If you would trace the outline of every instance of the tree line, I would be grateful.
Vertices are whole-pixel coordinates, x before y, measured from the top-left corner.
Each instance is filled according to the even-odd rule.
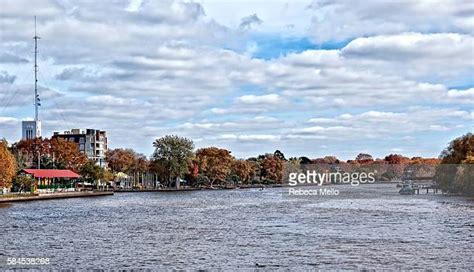
[[[108,167],[104,169],[98,166],[79,151],[77,144],[58,138],[54,139],[40,138],[29,140],[23,140],[13,144],[9,147],[5,140],[0,141],[0,187],[10,187],[14,185],[21,188],[29,187],[32,181],[18,175],[19,171],[26,168],[69,169],[78,172],[84,180],[96,183],[100,181],[112,181],[123,175],[128,176],[134,187],[143,187],[148,178],[158,181],[165,187],[178,187],[182,184],[194,187],[210,187],[243,184],[255,184],[284,183],[289,173],[314,169],[321,171],[376,171],[378,180],[389,180],[402,177],[410,169],[415,169],[415,175],[428,176],[436,172],[436,178],[445,191],[474,193],[472,177],[472,167],[465,166],[474,164],[474,137],[470,133],[452,141],[446,150],[442,152],[439,158],[406,157],[399,154],[391,154],[382,159],[375,159],[370,154],[360,153],[353,160],[343,161],[333,156],[313,159],[306,157],[292,157],[287,159],[279,149],[274,152],[244,159],[235,158],[229,150],[216,147],[204,147],[196,150],[192,140],[174,135],[168,135],[153,141],[154,152],[149,158],[131,149],[118,148],[107,151],[105,155]],[[453,169],[443,170],[438,166],[457,165]]]

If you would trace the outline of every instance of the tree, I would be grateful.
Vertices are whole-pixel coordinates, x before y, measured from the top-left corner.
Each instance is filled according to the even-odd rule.
[[[71,169],[77,172],[87,161],[87,156],[79,151],[79,147],[76,143],[57,138],[51,139],[44,138],[39,137],[34,139],[26,140],[22,140],[14,144],[12,147],[13,152],[18,161],[18,168],[25,168],[29,167],[34,168],[38,168],[38,162],[41,168]]]
[[[77,171],[88,161],[87,156],[79,151],[79,147],[76,143],[67,141],[61,138],[50,139],[50,153],[52,153],[54,166],[56,168],[60,168],[69,169]]]
[[[216,147],[209,147],[205,148],[202,148],[196,151],[196,159],[199,168],[199,172],[208,177],[210,181],[210,187],[217,181],[225,181],[231,170],[232,163],[234,159],[231,155],[231,152],[225,149],[221,149]]]
[[[253,160],[249,158],[246,161],[250,168],[249,179],[249,183],[253,183],[256,178],[256,177],[260,177],[260,162],[256,161],[258,160]]]
[[[8,148],[8,144],[5,140],[1,140],[0,143],[0,188],[10,188],[12,183],[12,180],[16,173],[16,169],[17,165],[15,158]]]
[[[338,157],[333,156],[325,156],[323,159],[325,163],[332,164],[336,164],[340,163],[340,160],[336,158]]]
[[[136,153],[133,163],[130,169],[133,172],[138,173],[142,173],[147,171],[149,166],[149,163],[145,155]]]
[[[234,160],[232,163],[231,169],[231,173],[239,177],[240,181],[245,182],[243,183],[248,183],[253,177],[255,173],[255,170],[253,166],[253,162],[245,160]]]
[[[106,155],[106,161],[108,165],[108,166],[113,172],[118,173],[116,172],[130,173],[130,171],[135,162],[136,153],[133,150],[129,149],[125,149],[120,148],[116,149],[112,149],[107,151],[105,155]]]
[[[136,153],[134,152],[134,156],[133,163],[130,169],[131,174],[133,174],[134,180],[134,182],[139,182],[143,185],[144,180],[143,179],[143,174],[148,171],[149,167],[149,162],[144,154]]]
[[[197,186],[199,186],[208,185],[210,182],[209,178],[207,176],[200,174],[196,177],[196,182],[195,182]]]
[[[168,166],[168,162],[164,159],[162,158],[160,159],[152,159],[150,163],[150,171],[157,175],[160,181],[166,183],[168,188],[170,185],[170,179],[171,175],[170,170]]]
[[[354,160],[360,164],[365,164],[370,163],[374,161],[373,157],[369,154],[363,153],[359,153]]]
[[[474,134],[469,133],[453,140],[445,150],[440,155],[441,162],[436,171],[435,179],[444,191],[469,195],[474,195],[474,181],[472,177],[474,177]]]
[[[391,154],[387,156],[384,159],[387,163],[392,164],[400,164],[407,163],[411,160],[410,159],[399,154]]]
[[[30,175],[21,174],[16,176],[15,176],[13,180],[13,187],[15,187],[15,191],[30,191],[35,183],[35,179],[29,176]]]
[[[168,135],[163,137],[156,140],[153,144],[155,150],[152,157],[154,161],[160,161],[160,163],[164,163],[164,165],[168,171],[170,179],[174,178],[176,182],[176,188],[179,189],[179,178],[182,178],[184,174],[188,173],[188,164],[193,156],[193,152],[194,146],[193,141],[189,139],[175,135]]]
[[[303,156],[298,159],[300,162],[300,164],[310,164],[312,163],[311,159],[310,159],[307,157]]]
[[[143,174],[147,172],[150,168],[150,163],[145,155],[136,152],[132,149],[127,149],[118,148],[106,151],[106,161],[108,165],[112,172],[116,174],[120,172],[125,173],[132,177],[133,177],[133,185],[135,186],[139,183],[143,183]]]
[[[284,163],[284,178],[285,182],[289,182],[289,177],[291,173],[300,173],[304,170],[301,168],[305,168],[310,165],[304,165],[302,166],[299,159],[295,157],[293,157],[288,159],[288,161]]]
[[[96,184],[101,181],[104,177],[104,169],[96,164],[94,160],[89,160],[88,162],[81,167],[80,172],[81,175],[84,180],[91,183]]]
[[[261,165],[261,170],[263,178],[267,180],[279,183],[281,183],[283,179],[283,161],[276,157],[272,155],[268,155],[262,160]]]
[[[187,181],[187,185],[193,186],[197,186],[198,187],[204,184],[200,184],[197,179],[199,175],[199,169],[197,161],[194,157],[193,159],[189,161],[188,166],[188,173],[185,174],[185,180]]]
[[[12,150],[16,157],[19,163],[19,168],[28,168],[26,167],[34,168],[38,168],[38,164],[42,165],[41,164],[41,159],[45,156],[49,156],[50,152],[50,143],[48,139],[44,139],[42,137],[26,140],[22,140],[12,145]]]
[[[274,152],[274,156],[280,159],[281,160],[286,161],[285,155],[279,150],[277,150]]]

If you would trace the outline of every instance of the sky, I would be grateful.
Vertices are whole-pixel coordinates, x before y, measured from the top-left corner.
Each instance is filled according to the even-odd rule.
[[[34,18],[36,14],[39,39],[39,91],[42,103],[40,110],[44,137],[50,137],[53,132],[79,128],[107,130],[110,148],[132,148],[146,155],[152,155],[154,140],[170,133],[192,138],[197,147],[215,146],[231,150],[234,157],[243,158],[281,150],[287,157],[302,156],[313,158],[332,155],[347,161],[362,152],[381,158],[392,153],[414,156],[437,157],[452,139],[472,131],[474,126],[474,2],[466,0],[389,0],[346,1],[342,0],[286,1],[216,1],[212,0],[190,1],[111,0],[107,1],[29,0],[2,0],[0,4],[0,137],[14,143],[21,138],[21,121],[34,117],[33,56]]]

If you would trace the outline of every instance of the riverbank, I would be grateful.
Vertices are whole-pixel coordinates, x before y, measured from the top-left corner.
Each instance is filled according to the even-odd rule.
[[[110,195],[114,195],[114,191],[85,191],[81,192],[64,192],[60,193],[42,194],[35,194],[24,196],[20,196],[4,197],[0,198],[0,203],[17,202],[32,201],[43,200],[62,199],[67,198],[90,197],[105,196]]]
[[[203,188],[183,188],[179,189],[171,188],[162,188],[158,189],[118,189],[114,190],[114,192],[119,193],[141,192],[168,192],[187,191],[198,191],[202,189]]]
[[[143,192],[171,192],[188,191],[211,190],[223,190],[246,189],[251,189],[274,188],[285,188],[296,187],[286,183],[273,183],[269,184],[244,184],[237,186],[224,186],[220,185],[209,187],[188,187],[179,189],[171,188],[147,189],[115,189],[114,191],[117,193]],[[375,183],[382,184],[397,184],[399,181],[378,181]],[[317,185],[313,183],[307,183],[305,184],[298,184],[297,187],[310,187]],[[324,183],[323,186],[334,185],[347,185],[343,183],[338,183],[334,184]]]

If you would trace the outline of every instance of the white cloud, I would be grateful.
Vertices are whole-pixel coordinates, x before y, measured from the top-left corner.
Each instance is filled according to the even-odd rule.
[[[217,139],[226,140],[234,140],[246,142],[247,141],[253,142],[258,141],[256,142],[262,141],[266,142],[267,141],[277,141],[281,138],[280,137],[275,135],[242,135],[228,134],[224,134],[217,137]]]
[[[267,95],[245,95],[237,98],[237,101],[244,104],[261,104],[272,105],[276,105],[282,102],[282,98],[277,94],[269,94]]]
[[[13,125],[18,123],[18,119],[12,117],[8,117],[0,116],[0,125]]]
[[[310,7],[313,11],[313,20],[310,32],[313,38],[318,41],[339,40],[345,40],[365,36],[370,36],[382,34],[394,34],[406,32],[452,32],[473,33],[473,22],[474,6],[470,0],[456,0],[434,1],[429,0],[409,1],[381,1],[377,0],[355,1],[336,0],[328,1],[314,0]]]
[[[400,72],[407,76],[414,78],[430,75],[431,76],[437,76],[441,78],[458,76],[460,72],[473,67],[474,52],[473,48],[474,42],[473,36],[469,35],[453,33],[421,34],[422,33],[405,33],[396,35],[385,35],[361,38],[358,38],[352,41],[340,51],[342,56],[349,61],[369,69],[377,69],[386,73],[396,73]]]
[[[474,102],[474,88],[469,88],[471,89],[463,90],[452,89],[448,91],[448,98],[452,99],[461,103],[468,103],[473,104]]]
[[[331,118],[312,118],[307,122],[312,123],[321,124],[321,125],[302,128],[296,130],[292,133],[303,134],[310,134],[330,136],[338,135],[344,137],[348,140],[355,135],[358,137],[364,137],[369,134],[374,135],[379,135],[382,137],[390,137],[395,135],[425,131],[448,131],[456,128],[464,123],[471,118],[472,112],[466,111],[460,111],[452,109],[415,108],[404,112],[392,112],[370,111],[357,114],[344,114]],[[330,124],[330,126],[322,126],[322,124]]]
[[[135,145],[144,153],[150,153],[152,139],[168,133],[178,133],[198,140],[201,145],[224,141],[227,147],[247,155],[270,151],[276,146],[287,147],[294,152],[306,152],[308,146],[327,146],[327,152],[334,150],[333,140],[346,148],[357,148],[355,136],[365,139],[380,137],[393,142],[393,133],[417,142],[421,133],[449,133],[447,129],[459,131],[468,128],[473,119],[470,108],[473,92],[469,82],[473,71],[473,34],[466,30],[467,22],[461,13],[471,11],[451,4],[440,4],[446,20],[428,16],[428,9],[439,10],[430,3],[426,6],[402,2],[400,10],[392,9],[395,2],[374,1],[353,3],[353,9],[345,2],[317,2],[318,10],[307,9],[309,3],[279,1],[270,6],[267,2],[234,3],[218,1],[189,2],[177,1],[124,1],[113,5],[103,2],[36,1],[32,4],[27,1],[1,3],[2,42],[0,46],[0,60],[2,67],[0,74],[0,115],[19,120],[32,114],[32,10],[23,7],[32,5],[37,13],[40,37],[40,92],[43,104],[41,111],[45,133],[77,127],[95,127],[109,131],[112,146]],[[308,29],[310,37],[318,41],[354,39],[341,49],[300,49],[267,59],[251,57],[258,51],[265,50],[265,42],[296,35],[300,40]],[[17,140],[20,128],[12,132],[13,120],[0,123],[0,131],[12,139]],[[248,23],[263,21],[257,28],[239,29],[241,19],[250,14],[259,14],[248,18]],[[416,25],[421,22],[438,30],[432,32]],[[270,44],[284,51],[286,45]],[[395,141],[397,148],[411,149]],[[444,144],[445,138],[441,138],[433,144]],[[315,22],[320,22],[319,26],[308,27]]]

